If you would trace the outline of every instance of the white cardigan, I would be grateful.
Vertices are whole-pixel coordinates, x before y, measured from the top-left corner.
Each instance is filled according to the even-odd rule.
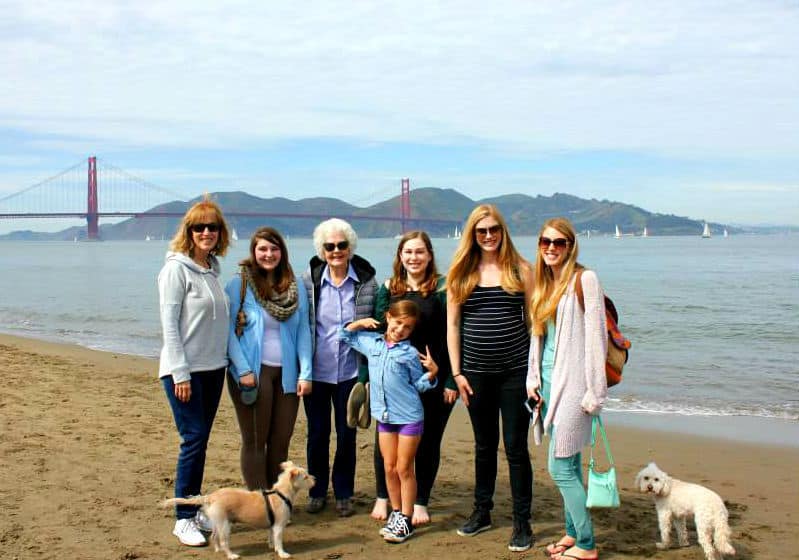
[[[550,433],[553,425],[557,427],[555,435],[555,457],[561,458],[576,455],[584,445],[590,444],[592,416],[599,414],[607,396],[607,386],[605,368],[607,341],[604,296],[597,276],[593,271],[585,270],[581,276],[584,296],[585,312],[581,309],[574,287],[574,275],[558,304],[555,333],[555,351],[550,398],[547,404],[547,414],[543,421],[544,433]],[[541,389],[541,359],[543,347],[541,336],[534,336],[531,340],[528,371],[526,385],[528,390]]]

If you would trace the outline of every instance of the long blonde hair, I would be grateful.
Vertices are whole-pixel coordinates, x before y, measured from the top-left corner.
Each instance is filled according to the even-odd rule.
[[[170,243],[170,250],[193,257],[194,245],[193,239],[190,229],[193,225],[206,222],[210,220],[219,225],[219,231],[216,246],[211,250],[211,254],[218,256],[224,256],[228,248],[230,240],[228,228],[221,209],[218,204],[212,201],[209,195],[205,195],[203,199],[189,208],[179,224],[175,234]]]
[[[448,292],[455,303],[461,304],[466,300],[477,285],[479,280],[479,265],[481,257],[481,250],[475,239],[476,234],[475,229],[478,222],[488,217],[493,217],[501,227],[502,232],[497,259],[502,271],[500,285],[508,293],[524,291],[524,283],[522,275],[522,268],[525,262],[513,245],[506,223],[500,212],[493,204],[481,204],[472,211],[466,221],[460,242],[453,257],[446,283]]]
[[[551,267],[545,264],[542,255],[541,248],[537,249],[534,274],[534,286],[530,316],[532,327],[532,334],[536,336],[543,335],[546,331],[546,324],[548,320],[555,319],[559,300],[565,292],[576,268],[582,268],[577,259],[579,250],[575,230],[569,219],[560,217],[547,220],[539,230],[539,238],[547,228],[555,229],[569,241],[568,253],[561,269],[560,277],[556,284]]]

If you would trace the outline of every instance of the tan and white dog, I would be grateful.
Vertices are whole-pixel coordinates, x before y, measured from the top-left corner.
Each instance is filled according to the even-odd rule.
[[[269,528],[268,542],[282,559],[292,557],[283,547],[283,532],[290,519],[295,496],[302,490],[308,490],[315,484],[315,480],[305,469],[295,465],[290,460],[281,464],[282,471],[273,487],[268,491],[251,491],[234,488],[223,488],[206,495],[189,498],[170,498],[161,503],[164,508],[176,505],[199,505],[214,527],[210,539],[216,551],[223,551],[229,560],[235,560],[240,557],[229,549],[229,537],[232,522],[241,522],[252,526]]]
[[[661,540],[656,545],[658,549],[668,549],[671,543],[670,535],[672,523],[677,533],[679,546],[689,546],[685,519],[690,515],[694,516],[698,540],[708,560],[720,560],[721,554],[734,555],[735,551],[730,542],[731,533],[728,523],[728,512],[721,497],[713,491],[703,486],[682,481],[670,476],[652,463],[641,470],[636,477],[636,486],[640,492],[653,494],[655,501]]]

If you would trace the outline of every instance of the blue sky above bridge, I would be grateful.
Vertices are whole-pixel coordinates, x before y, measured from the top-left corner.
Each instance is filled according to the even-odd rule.
[[[721,222],[799,224],[799,4],[773,0],[682,1],[392,2],[225,3],[93,1],[25,2],[5,1],[0,64],[6,82],[0,90],[0,197],[36,183],[93,154],[149,182],[192,196],[204,190],[244,190],[260,196],[335,196],[358,205],[368,205],[398,194],[400,177],[410,177],[412,187],[452,187],[475,199],[502,193],[550,194],[557,192],[632,203],[650,210]]]

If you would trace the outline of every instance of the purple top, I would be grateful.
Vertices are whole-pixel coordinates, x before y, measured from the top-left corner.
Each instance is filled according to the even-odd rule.
[[[335,286],[332,282],[329,271],[329,267],[325,266],[320,285],[318,303],[316,309],[316,330],[315,335],[316,343],[313,364],[313,381],[336,384],[357,377],[358,369],[356,351],[338,338],[339,329],[355,319],[355,284],[359,279],[350,263],[347,276],[340,286]]]

